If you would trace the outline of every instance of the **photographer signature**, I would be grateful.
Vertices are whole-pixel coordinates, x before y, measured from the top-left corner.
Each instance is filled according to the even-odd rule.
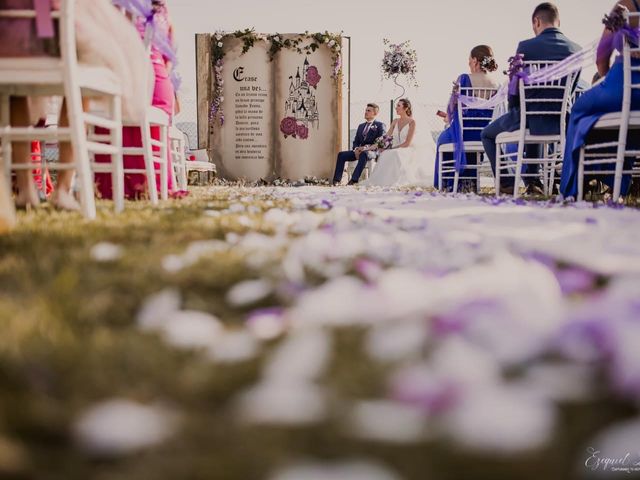
[[[602,456],[600,451],[592,447],[588,447],[587,452],[589,455],[584,464],[587,469],[594,471],[600,471],[623,472],[627,473],[636,472],[640,472],[640,454],[638,454],[634,460],[631,453],[627,452],[623,457],[610,457]]]

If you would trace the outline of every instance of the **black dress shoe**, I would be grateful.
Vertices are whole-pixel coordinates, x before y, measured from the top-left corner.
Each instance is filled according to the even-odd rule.
[[[358,182],[353,180],[350,180],[347,185],[350,186],[359,184],[358,183]]]
[[[526,193],[527,195],[531,195],[544,196],[544,189],[542,185],[543,184],[533,183],[529,183],[526,188]]]

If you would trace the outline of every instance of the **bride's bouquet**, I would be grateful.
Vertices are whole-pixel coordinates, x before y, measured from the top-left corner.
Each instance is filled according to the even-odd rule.
[[[377,138],[375,142],[375,146],[379,149],[383,149],[385,150],[391,148],[393,143],[393,137],[386,135],[384,135],[378,138]]]
[[[410,41],[406,41],[399,44],[391,44],[388,39],[384,39],[384,43],[387,48],[384,53],[381,67],[383,76],[388,79],[395,78],[399,75],[407,75],[416,84],[415,76],[417,71],[417,55],[415,50],[411,46]]]

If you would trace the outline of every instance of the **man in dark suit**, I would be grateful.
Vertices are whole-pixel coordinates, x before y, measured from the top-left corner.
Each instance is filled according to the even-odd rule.
[[[519,44],[516,53],[524,55],[524,61],[561,61],[581,50],[580,46],[566,37],[559,29],[560,21],[558,8],[552,3],[545,2],[537,6],[532,15],[532,27],[536,36]],[[509,112],[488,125],[482,132],[481,138],[495,176],[495,169],[497,149],[495,139],[502,132],[512,132],[520,129],[520,100],[518,96],[510,96],[509,101]],[[558,118],[540,115],[529,117],[527,126],[533,135],[550,135],[559,133],[560,125]],[[528,193],[542,193],[542,185],[539,179],[531,177],[524,178]],[[524,156],[531,158],[540,158],[542,151],[540,145],[527,145]],[[510,194],[513,190],[514,179],[510,177],[501,177],[501,192]],[[533,173],[538,171],[539,165],[525,165],[525,173]],[[536,98],[536,92],[532,89],[530,98]],[[541,91],[540,96],[547,96],[548,92]],[[531,103],[532,108],[535,112],[535,103]]]
[[[386,134],[386,128],[384,123],[376,120],[379,110],[379,106],[373,103],[369,103],[366,108],[364,116],[366,122],[359,125],[353,143],[353,150],[340,152],[337,157],[337,162],[333,180],[334,185],[339,184],[343,174],[346,162],[359,161],[348,184],[351,185],[357,184],[362,173],[369,159],[366,147],[373,145],[378,137]]]

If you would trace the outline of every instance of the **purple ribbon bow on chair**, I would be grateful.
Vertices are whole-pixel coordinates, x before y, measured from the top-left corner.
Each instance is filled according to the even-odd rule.
[[[54,31],[53,20],[51,14],[52,7],[51,0],[34,0],[34,7],[36,14],[36,30],[39,38],[54,38]]]
[[[528,81],[529,75],[525,68],[524,57],[521,53],[509,58],[509,68],[506,73],[509,77],[509,95],[517,95],[520,79],[526,83]]]
[[[624,40],[627,39],[631,43],[636,45],[640,44],[640,29],[634,28],[627,24],[617,31],[614,35],[613,40],[613,44],[614,48],[620,52],[622,52],[624,47]]]

